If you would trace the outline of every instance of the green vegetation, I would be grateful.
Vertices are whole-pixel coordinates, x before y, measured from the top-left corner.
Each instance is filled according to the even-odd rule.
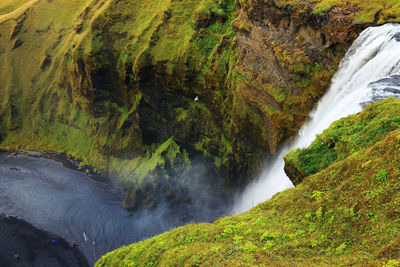
[[[347,148],[347,157],[306,178],[296,187],[278,194],[271,199],[240,215],[220,219],[212,224],[194,224],[185,226],[129,246],[123,247],[104,256],[97,262],[96,266],[194,266],[205,265],[240,266],[249,265],[273,266],[280,265],[306,266],[315,265],[322,266],[351,265],[398,266],[400,261],[400,184],[398,167],[400,163],[400,128],[388,128],[382,133],[380,124],[386,124],[389,117],[399,115],[400,100],[390,99],[369,106],[361,113],[338,121],[320,137],[339,131],[338,125],[343,125],[340,136],[347,140],[359,140],[363,145],[355,151],[355,145]],[[364,122],[363,127],[368,130],[355,129],[358,122]],[[330,154],[330,150],[322,150],[321,156],[326,157],[325,153]],[[365,138],[371,133],[372,139]]]
[[[130,177],[137,177],[134,181],[137,184],[143,182],[145,178],[149,179],[155,174],[152,172],[158,168],[165,172],[166,179],[169,177],[168,173],[174,172],[176,175],[177,169],[182,171],[181,167],[186,167],[190,166],[190,163],[187,152],[177,145],[172,137],[166,141],[155,149],[148,157],[140,158],[136,158],[134,161],[130,160],[125,161],[117,158],[112,158],[111,162],[115,161],[110,168],[112,170],[120,169],[117,171],[125,176],[125,182],[132,182]]]
[[[320,1],[314,1],[318,3],[313,9],[313,14],[324,15],[328,11],[335,7],[344,8],[355,7],[357,8],[356,12],[352,14],[351,18],[354,24],[372,23],[377,20],[377,24],[382,24],[386,22],[399,22],[400,20],[399,16],[400,12],[400,5],[398,1],[390,0],[381,1],[371,0],[347,0],[343,1],[333,0],[324,0]]]
[[[3,0],[0,4],[0,15],[2,15],[10,13],[14,11],[20,7],[28,2],[30,2],[30,0]]]
[[[400,105],[397,99],[388,99],[388,100],[366,107],[364,111],[359,115],[353,115],[339,120],[335,122],[326,130],[307,148],[293,150],[285,156],[285,160],[286,164],[285,169],[289,174],[296,173],[296,177],[306,177],[312,174],[319,172],[332,164],[345,158],[361,150],[374,144],[385,136],[390,132],[397,130],[400,126]]]
[[[331,10],[335,8],[348,11],[349,17],[353,24],[361,24],[377,22],[379,24],[390,22],[400,22],[400,5],[398,1],[394,0],[384,0],[382,1],[372,0],[299,0],[274,0],[275,4],[280,7],[292,9],[296,10],[300,13],[306,13],[311,5],[312,14],[323,16],[327,14]]]

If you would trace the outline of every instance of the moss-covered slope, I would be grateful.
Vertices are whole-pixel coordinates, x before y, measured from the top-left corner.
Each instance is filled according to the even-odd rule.
[[[296,187],[280,193],[249,211],[240,215],[221,219],[212,224],[197,224],[184,226],[150,239],[119,249],[104,256],[98,261],[97,266],[178,266],[219,265],[228,266],[259,265],[272,266],[285,265],[305,266],[360,265],[398,266],[400,262],[400,184],[398,167],[400,163],[400,131],[391,117],[398,113],[400,106],[400,100],[390,99],[369,106],[361,113],[336,122],[326,133],[338,131],[338,124],[344,125],[340,135],[344,139],[361,140],[359,149],[353,150],[349,147],[347,157],[336,162],[312,175],[307,177]],[[357,122],[363,122],[364,131],[356,130]],[[392,123],[393,127],[382,127],[378,125]],[[322,150],[321,157],[331,152]]]
[[[8,150],[20,149],[49,150],[65,153],[81,161],[81,165],[92,165],[96,170],[113,172],[130,187],[126,206],[135,206],[140,185],[157,195],[165,194],[158,186],[182,171],[191,168],[192,160],[199,157],[214,164],[216,175],[220,176],[230,185],[241,185],[259,172],[267,151],[274,152],[279,144],[298,130],[315,102],[325,91],[342,55],[360,30],[367,26],[396,20],[397,4],[387,0],[378,5],[363,1],[319,1],[310,1],[156,0],[150,6],[146,0],[28,0],[9,1],[0,2],[0,148]],[[364,17],[365,12],[378,18],[371,23]]]
[[[358,115],[352,115],[334,122],[329,129],[325,130],[322,134],[317,136],[316,140],[307,148],[293,150],[285,156],[285,170],[287,174],[296,185],[303,178],[321,171],[336,162],[342,160],[351,155],[374,144],[380,140],[390,132],[397,130],[400,126],[400,107],[396,99],[388,99],[388,100],[372,105],[367,106],[364,112]]]

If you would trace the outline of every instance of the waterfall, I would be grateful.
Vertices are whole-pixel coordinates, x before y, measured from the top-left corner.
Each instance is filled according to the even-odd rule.
[[[368,28],[360,34],[346,54],[332,80],[329,90],[310,114],[310,119],[300,130],[298,135],[294,141],[283,146],[256,182],[251,183],[237,199],[232,212],[237,214],[248,210],[257,204],[270,198],[276,193],[294,186],[284,172],[284,155],[294,148],[303,148],[310,145],[315,138],[316,134],[320,134],[336,120],[351,114],[358,113],[368,104],[390,97],[400,98],[400,24],[387,24],[382,26]]]

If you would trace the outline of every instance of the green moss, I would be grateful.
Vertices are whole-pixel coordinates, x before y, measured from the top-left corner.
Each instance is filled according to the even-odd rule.
[[[331,127],[323,132],[308,148],[293,150],[285,156],[285,160],[289,168],[294,168],[303,177],[319,172],[334,163],[366,147],[370,146],[380,140],[390,132],[396,130],[400,127],[400,105],[398,100],[394,99],[387,99],[387,100],[371,105],[364,109],[360,115],[355,115],[341,119],[333,123]]]
[[[209,137],[205,136],[204,138],[195,144],[195,146],[196,150],[200,151],[204,151],[203,152],[206,156],[210,156],[209,151],[208,153],[207,147],[211,141],[211,139]]]
[[[168,179],[170,173],[178,173],[190,167],[190,161],[187,152],[176,143],[173,137],[171,137],[160,145],[146,157],[142,158],[138,157],[132,160],[122,160],[114,158],[110,161],[109,168],[110,170],[115,172],[118,176],[125,177],[123,181],[139,185],[152,178],[158,177],[161,175]]]
[[[223,135],[222,136],[222,141],[225,146],[227,154],[228,153],[232,153],[233,151],[232,146],[229,140]]]
[[[198,108],[204,111],[209,115],[213,114],[212,113],[210,109],[209,109],[205,103],[198,101],[194,101],[190,102],[190,105],[194,105],[193,106]]]
[[[371,0],[309,0],[305,1],[295,0],[276,0],[275,2],[279,7],[297,10],[302,13],[307,12],[309,5],[312,5],[312,14],[323,16],[330,10],[335,7],[343,9],[347,9],[356,11],[348,18],[355,24],[360,24],[371,23],[375,21],[377,15],[382,12],[379,17],[378,23],[381,24],[389,22],[399,22],[399,17],[400,11],[398,2],[394,0],[385,0],[381,1]],[[355,6],[357,9],[353,10]]]
[[[399,216],[400,190],[399,172],[397,167],[400,163],[400,129],[393,129],[380,136],[372,142],[317,173],[306,178],[296,187],[277,194],[271,199],[240,215],[220,219],[211,224],[190,224],[160,235],[116,250],[105,255],[97,262],[96,266],[118,266],[131,264],[143,266],[154,265],[170,266],[183,265],[221,265],[225,266],[284,265],[302,266],[363,265],[396,266],[400,255],[399,249],[400,242],[398,236],[400,232]],[[369,111],[345,119],[349,121],[365,120],[370,115],[369,121],[365,125],[366,129],[375,123],[370,110],[386,108],[387,117],[397,113],[400,100],[390,99],[368,107]],[[350,126],[342,134],[346,136],[354,135]],[[328,130],[336,131],[335,124]],[[357,135],[362,136],[363,132],[359,131]],[[384,113],[377,115],[382,117]]]
[[[187,110],[183,109],[185,108],[179,107],[175,109],[176,113],[176,118],[178,122],[183,121],[184,121],[188,118],[188,114]]]
[[[338,159],[338,153],[332,149],[318,137],[313,143],[313,146],[306,149],[296,149],[292,151],[285,157],[285,161],[289,164],[297,166],[301,166],[299,171],[304,175],[302,176],[307,176],[316,173],[321,170],[326,168]]]
[[[5,0],[0,3],[0,15],[8,14],[8,13],[12,12],[23,5],[24,4],[30,1],[31,0]]]
[[[318,15],[323,15],[337,4],[339,2],[336,0],[324,0],[326,1],[322,1],[315,6],[312,13]]]

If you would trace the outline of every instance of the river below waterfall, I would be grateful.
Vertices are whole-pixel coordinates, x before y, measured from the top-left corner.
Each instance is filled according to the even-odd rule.
[[[66,168],[59,162],[49,159],[28,157],[21,155],[14,156],[4,153],[0,153],[0,215],[15,216],[31,224],[35,227],[60,236],[70,243],[74,240],[78,243],[81,250],[91,265],[105,253],[122,246],[147,238],[192,221],[211,221],[224,214],[227,209],[222,199],[215,197],[201,198],[202,193],[199,189],[199,195],[190,203],[183,204],[170,208],[167,202],[161,203],[154,209],[130,213],[122,208],[121,203],[125,195],[124,188],[120,185],[94,179],[86,173]]]

